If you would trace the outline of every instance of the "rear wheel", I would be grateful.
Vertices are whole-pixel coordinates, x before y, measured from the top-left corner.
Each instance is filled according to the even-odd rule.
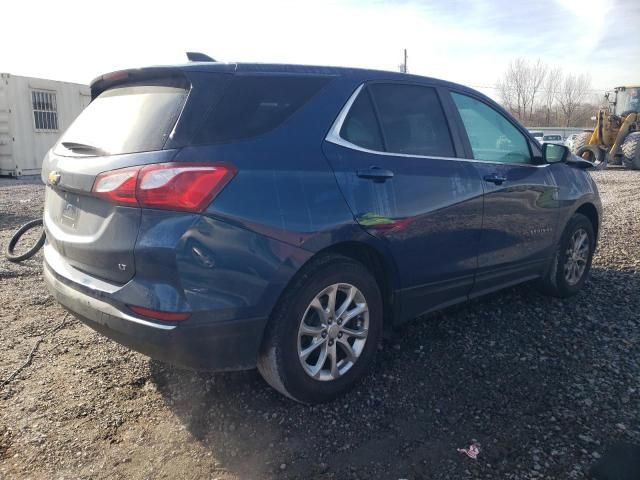
[[[305,403],[317,403],[329,401],[346,392],[362,377],[373,360],[382,329],[382,305],[380,291],[374,278],[364,266],[346,257],[331,255],[313,262],[290,286],[274,311],[266,332],[257,367],[264,378],[275,389],[297,401]]]
[[[540,281],[540,285],[543,292],[552,296],[563,298],[575,295],[582,287],[588,278],[595,246],[595,237],[593,225],[587,217],[581,214],[574,214],[569,221],[564,231],[557,250],[545,275]]]
[[[623,161],[624,166],[631,169],[640,170],[640,132],[631,132],[625,139],[621,146],[621,149],[624,156]]]

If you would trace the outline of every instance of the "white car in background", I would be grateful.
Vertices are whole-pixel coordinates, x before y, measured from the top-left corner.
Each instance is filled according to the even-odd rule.
[[[564,141],[562,135],[554,134],[550,134],[552,135],[544,135],[541,140],[540,138],[539,140],[541,144],[548,143],[564,145]]]
[[[544,135],[544,132],[540,131],[531,131],[530,129],[530,132],[534,138],[540,142],[542,142],[542,139]]]

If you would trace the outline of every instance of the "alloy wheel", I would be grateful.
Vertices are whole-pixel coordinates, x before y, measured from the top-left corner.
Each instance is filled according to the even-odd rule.
[[[328,286],[315,296],[307,308],[300,322],[297,342],[298,356],[305,372],[312,378],[322,381],[329,381],[338,379],[350,370],[361,355],[367,340],[369,328],[369,310],[364,296],[358,288],[348,283],[339,283]]]
[[[579,228],[572,235],[565,255],[564,274],[566,282],[571,286],[573,286],[580,282],[586,270],[590,251],[590,243],[588,234],[583,228]]]

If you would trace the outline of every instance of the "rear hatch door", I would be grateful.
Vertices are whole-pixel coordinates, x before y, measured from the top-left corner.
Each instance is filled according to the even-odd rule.
[[[97,197],[91,193],[96,177],[103,172],[144,164],[169,162],[177,151],[163,149],[175,126],[189,93],[189,87],[185,77],[173,76],[138,79],[134,82],[125,81],[100,92],[63,135],[57,144],[47,155],[43,163],[42,178],[47,185],[44,218],[48,242],[68,264],[82,271],[105,280],[121,284],[127,282],[135,273],[134,249],[141,217],[141,208],[118,205]]]

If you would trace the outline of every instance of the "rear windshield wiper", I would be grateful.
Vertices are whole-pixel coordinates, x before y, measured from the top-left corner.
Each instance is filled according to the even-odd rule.
[[[67,149],[75,153],[100,156],[108,155],[108,152],[98,147],[86,144],[73,142],[62,142],[61,144]]]

